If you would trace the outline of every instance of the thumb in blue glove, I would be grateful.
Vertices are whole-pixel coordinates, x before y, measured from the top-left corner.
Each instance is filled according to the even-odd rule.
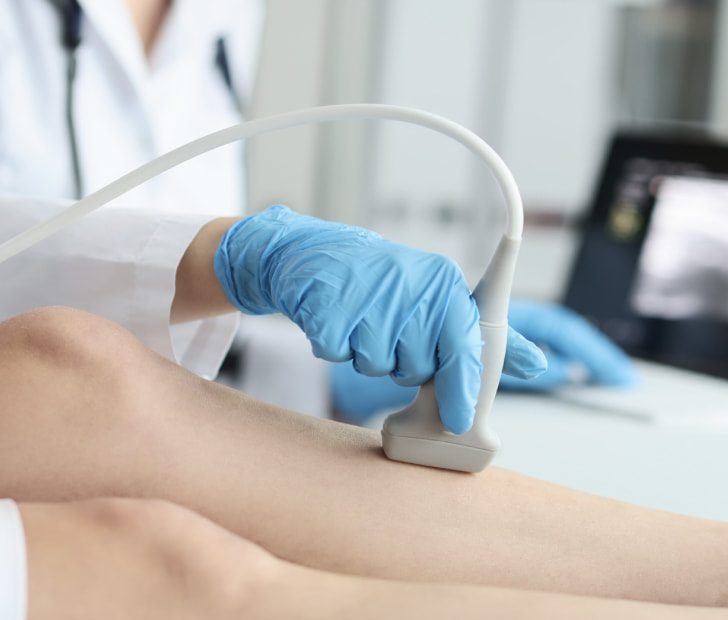
[[[452,260],[387,241],[370,231],[297,214],[284,207],[277,206],[239,221],[224,235],[215,257],[215,271],[230,302],[248,315],[281,312],[299,325],[311,342],[314,355],[330,361],[352,360],[356,370],[371,377],[389,375],[400,386],[416,386],[434,376],[435,390],[444,426],[455,433],[464,433],[471,427],[480,384],[480,336],[477,308],[459,268]]]

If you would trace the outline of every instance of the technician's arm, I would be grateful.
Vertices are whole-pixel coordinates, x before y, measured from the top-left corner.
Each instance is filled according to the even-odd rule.
[[[391,242],[371,231],[297,214],[279,205],[238,221],[225,234],[215,256],[215,272],[230,302],[245,314],[283,313],[305,332],[317,357],[336,362],[351,360],[358,371],[370,376],[390,375],[396,383],[407,386],[421,385],[432,377],[443,425],[453,433],[465,433],[472,425],[480,384],[482,343],[477,305],[459,268],[451,259]],[[523,378],[541,373],[547,365],[539,348],[520,336],[510,340],[505,359],[509,369]]]
[[[282,313],[298,324],[311,342],[315,355],[332,362],[353,359],[356,369],[369,376],[391,375],[398,383],[417,386],[433,376],[444,423],[454,432],[465,432],[470,426],[480,378],[480,338],[477,309],[459,269],[448,259],[388,242],[370,231],[298,215],[283,207],[273,207],[264,212],[241,219],[222,218],[211,221],[200,230],[184,254],[176,273],[176,289],[169,319],[174,324],[232,312],[236,308],[248,314]],[[506,359],[511,371],[524,378],[540,372],[543,356],[535,346],[512,331]]]
[[[236,311],[227,298],[215,274],[213,265],[215,253],[224,234],[239,219],[230,217],[212,220],[202,227],[182,257],[176,273],[176,287],[169,320],[174,324],[206,318]]]

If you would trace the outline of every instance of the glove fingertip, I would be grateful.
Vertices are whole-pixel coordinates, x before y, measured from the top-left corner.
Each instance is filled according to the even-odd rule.
[[[443,422],[443,423],[448,430],[454,434],[461,435],[466,433],[471,430],[473,424],[474,416],[470,416],[467,418],[461,416],[455,420],[447,423]]]
[[[438,371],[435,375],[435,391],[441,420],[444,426],[451,432],[458,435],[465,434],[472,426],[475,415],[475,411],[480,385],[480,377],[479,372],[468,373],[458,366],[454,364]]]
[[[538,346],[510,327],[508,335],[508,342],[506,356],[504,362],[503,372],[508,375],[523,379],[531,379],[540,376],[548,370],[548,363],[546,355]]]
[[[438,403],[441,421],[447,430],[454,434],[459,435],[467,433],[472,427],[474,421],[475,411],[474,407],[470,408],[461,404],[456,405],[446,400],[441,401],[438,397]]]

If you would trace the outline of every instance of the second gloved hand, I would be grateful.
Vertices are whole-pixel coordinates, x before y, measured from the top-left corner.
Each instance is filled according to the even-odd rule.
[[[215,271],[230,302],[246,314],[284,313],[304,331],[316,356],[331,361],[353,360],[356,370],[368,376],[390,375],[399,385],[418,386],[434,376],[435,390],[443,424],[454,433],[464,433],[471,427],[480,384],[480,355],[481,343],[477,308],[459,268],[452,260],[387,241],[376,233],[295,213],[280,205],[238,221],[225,235],[215,256]],[[542,354],[533,344],[525,344],[532,349],[519,362],[521,377],[537,374],[546,367]]]
[[[631,386],[637,381],[637,374],[633,362],[619,347],[579,314],[562,305],[526,300],[514,300],[509,305],[509,322],[512,327],[545,350],[548,361],[548,371],[533,380],[527,381],[509,375],[506,363],[500,386],[507,389],[536,391],[547,390],[575,383],[610,386]]]

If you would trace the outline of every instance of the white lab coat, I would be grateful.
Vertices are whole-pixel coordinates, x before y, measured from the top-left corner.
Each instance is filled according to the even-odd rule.
[[[169,328],[167,319],[174,291],[174,272],[185,248],[205,221],[213,216],[243,213],[244,201],[243,145],[230,145],[189,162],[118,199],[114,204],[144,211],[117,211],[107,207],[0,267],[0,320],[34,307],[58,303],[94,312],[126,326],[151,348],[202,375],[214,375],[235,330],[234,316]],[[145,56],[123,0],[79,0],[83,10],[82,43],[78,49],[74,117],[85,193],[89,193],[158,155],[192,139],[240,121],[236,101],[244,105],[254,79],[262,15],[261,0],[176,0],[149,61]],[[58,198],[71,197],[74,185],[65,112],[67,55],[60,43],[61,19],[51,0],[0,0],[0,240],[6,239],[59,208]],[[236,98],[229,91],[215,62],[216,43],[225,36]]]
[[[210,378],[215,375],[236,331],[238,315],[234,313],[170,327],[169,314],[174,293],[176,268],[187,247],[209,216],[186,214],[177,215],[142,209],[107,207],[94,212],[20,254],[0,264],[0,321],[27,310],[48,305],[63,305],[82,309],[107,318],[127,328],[151,349],[202,376]],[[0,239],[7,239],[57,212],[64,206],[52,201],[30,200],[26,197],[5,196],[0,202]]]
[[[83,15],[76,81],[74,117],[85,193],[91,192],[141,164],[188,141],[240,121],[236,103],[214,61],[218,38],[225,37],[237,102],[245,104],[253,85],[261,27],[261,0],[175,0],[150,59],[146,58],[124,0],[80,0]],[[60,42],[61,16],[50,0],[0,0],[0,192],[41,197],[73,197],[73,176],[66,117],[66,52]],[[119,199],[120,204],[185,212],[213,212],[218,215],[240,213],[243,208],[242,144],[224,147],[180,166]]]

